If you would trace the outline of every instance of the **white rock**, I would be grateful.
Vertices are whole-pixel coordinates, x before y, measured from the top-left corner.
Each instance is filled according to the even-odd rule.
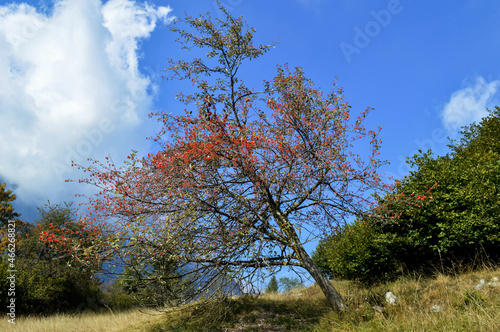
[[[438,305],[434,305],[431,307],[431,311],[433,312],[437,312],[436,313],[441,311],[441,307]]]
[[[492,281],[488,283],[488,286],[496,287],[500,286],[499,279],[498,277],[494,277],[493,279],[492,277]]]
[[[484,287],[485,281],[484,279],[481,279],[479,284],[475,286],[475,288],[476,290],[480,290]]]
[[[392,305],[396,305],[397,303],[397,299],[395,295],[391,292],[387,292],[386,294],[385,292],[385,298],[387,303]]]
[[[381,313],[383,312],[383,308],[379,306],[373,306],[372,309],[376,311]]]

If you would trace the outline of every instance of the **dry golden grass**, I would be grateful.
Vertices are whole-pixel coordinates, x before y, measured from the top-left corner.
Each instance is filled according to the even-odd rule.
[[[16,318],[15,325],[11,324],[4,320],[0,321],[0,331],[44,332],[98,332],[139,331],[143,331],[142,326],[146,326],[159,318],[158,312],[147,312],[143,310],[129,310],[131,311],[112,313],[113,312],[91,313],[86,313],[75,315],[68,315],[64,314],[47,317],[24,317]]]
[[[455,276],[446,276],[441,274],[432,279],[423,280],[418,278],[404,278],[392,283],[388,283],[367,289],[351,285],[350,289],[344,289],[342,293],[350,305],[347,311],[339,317],[333,315],[325,315],[315,329],[319,331],[420,331],[489,331],[493,332],[500,331],[500,287],[487,286],[487,282],[496,277],[500,277],[500,269],[485,269],[481,271],[465,273]],[[388,291],[393,292],[397,297],[397,305],[386,304],[383,295]],[[486,285],[480,290],[474,289],[481,279],[486,279]],[[376,305],[382,308],[382,313],[372,308]]]
[[[379,330],[388,331],[489,331],[493,332],[500,331],[500,288],[486,285],[480,291],[474,288],[482,278],[488,282],[494,277],[500,277],[500,270],[484,270],[479,272],[466,273],[455,277],[439,275],[435,279],[423,281],[419,280],[401,280],[392,284],[392,292],[399,295],[397,306],[387,306],[386,311],[370,322],[368,331],[375,331]]]
[[[346,310],[340,314],[333,313],[326,303],[326,299],[317,286],[294,290],[286,294],[265,294],[259,297],[246,297],[227,299],[218,305],[202,306],[195,304],[182,309],[159,314],[158,312],[143,313],[138,310],[120,313],[83,314],[74,316],[60,315],[44,318],[17,318],[15,329],[10,329],[5,319],[0,324],[0,331],[120,331],[124,332],[145,331],[151,332],[170,331],[325,331],[409,331],[413,332],[436,331],[464,331],[493,332],[500,331],[500,286],[495,287],[486,285],[495,277],[500,277],[500,269],[492,268],[453,276],[438,275],[431,279],[422,279],[415,277],[402,278],[397,281],[367,288],[348,281],[334,281],[335,286],[344,298],[347,306]],[[390,305],[385,302],[384,295],[389,290],[397,296],[398,305]],[[481,290],[474,289],[482,278],[487,282]]]

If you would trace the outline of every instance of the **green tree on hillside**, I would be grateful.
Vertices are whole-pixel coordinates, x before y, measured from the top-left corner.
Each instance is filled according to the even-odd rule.
[[[452,141],[450,147],[452,152],[444,156],[434,157],[431,151],[418,153],[409,161],[413,169],[408,176],[397,183],[393,192],[381,198],[370,216],[344,228],[321,242],[316,251],[315,259],[322,269],[332,276],[358,278],[367,281],[396,275],[403,270],[430,273],[437,269],[460,265],[471,267],[485,259],[498,262],[500,256],[500,108],[497,107],[479,123],[464,127],[460,141]]]
[[[74,239],[82,249],[92,240],[92,234],[83,230],[81,226],[74,218],[75,211],[68,205],[52,205],[48,204],[39,208],[40,218],[34,224],[22,223],[23,227],[16,228],[16,255],[15,266],[17,271],[16,278],[16,307],[19,313],[25,314],[48,313],[76,310],[87,308],[97,308],[101,297],[100,281],[93,275],[98,266],[93,266],[91,262],[86,263],[70,255],[62,255],[60,250],[56,249],[56,243],[52,234],[60,232]],[[2,254],[1,280],[5,280],[7,268],[6,263],[6,255]],[[3,302],[8,298],[4,288],[0,292]]]
[[[278,282],[279,283],[279,287],[281,290],[281,292],[286,293],[291,291],[291,290],[300,288],[305,286],[303,284],[298,277],[281,277]]]
[[[12,205],[12,202],[16,199],[16,195],[10,190],[6,190],[6,183],[0,183],[0,220],[2,228],[8,220],[12,220],[20,216],[18,213],[14,212]]]
[[[275,275],[273,275],[270,280],[268,284],[265,292],[268,293],[277,293],[279,289],[279,286],[278,281]]]

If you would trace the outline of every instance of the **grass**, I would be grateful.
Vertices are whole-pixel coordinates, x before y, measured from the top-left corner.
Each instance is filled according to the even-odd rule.
[[[49,317],[32,316],[16,318],[15,325],[8,323],[6,318],[0,321],[0,331],[45,332],[108,332],[146,331],[140,328],[152,323],[160,317],[157,312],[140,310],[132,310],[114,313],[109,311],[100,313],[88,312],[76,315],[62,314],[53,315]]]
[[[216,305],[193,304],[177,310],[171,310],[155,316],[135,310],[121,313],[90,314],[75,316],[54,316],[47,318],[18,318],[15,331],[121,331],[125,332],[144,331],[150,332],[173,331],[455,331],[500,331],[500,286],[495,287],[486,285],[493,277],[500,277],[500,268],[463,273],[455,276],[438,275],[429,279],[421,279],[417,277],[406,277],[393,282],[367,288],[348,281],[335,281],[334,284],[344,298],[347,309],[338,315],[328,308],[325,298],[317,286],[295,290],[286,294],[265,294],[259,297],[249,297],[229,298]],[[390,305],[385,302],[384,295],[389,290],[397,296],[397,305]],[[476,290],[475,285],[479,284],[481,279],[485,279],[486,283],[482,289]],[[4,328],[6,321],[1,321],[0,330]]]

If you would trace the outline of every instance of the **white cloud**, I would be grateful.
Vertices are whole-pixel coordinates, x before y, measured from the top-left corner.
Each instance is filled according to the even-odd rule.
[[[467,125],[475,121],[480,121],[487,113],[486,108],[492,108],[494,105],[495,97],[500,86],[500,81],[496,80],[488,83],[483,77],[479,76],[474,80],[476,81],[453,93],[449,101],[445,106],[442,113],[442,120],[446,129],[451,132],[455,132],[462,126]]]
[[[145,147],[145,135],[142,119],[149,113],[155,87],[150,77],[140,72],[138,65],[140,42],[149,37],[158,23],[167,24],[171,19],[169,7],[155,7],[129,0],[110,0],[104,4],[99,0],[58,0],[51,14],[43,14],[27,4],[12,4],[0,7],[0,178],[16,188],[16,194],[20,199],[33,200],[58,199],[64,194],[68,200],[68,186],[64,184],[64,179],[81,177],[69,165],[70,161],[83,162],[89,157],[100,158],[110,153],[119,160],[133,148]]]

